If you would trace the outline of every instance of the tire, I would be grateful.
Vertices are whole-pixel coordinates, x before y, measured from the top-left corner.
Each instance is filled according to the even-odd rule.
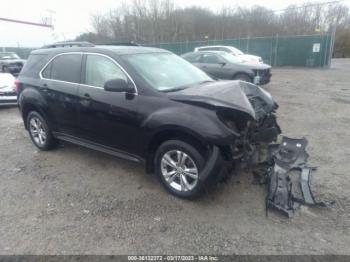
[[[181,198],[192,199],[200,195],[202,191],[202,185],[199,180],[199,175],[205,164],[205,159],[201,153],[193,146],[185,142],[177,140],[169,140],[160,145],[155,155],[154,164],[155,165],[154,169],[158,178],[167,191],[176,196]],[[169,157],[170,157],[173,162],[169,161]],[[183,160],[181,164],[181,158]]]
[[[52,132],[52,131],[47,123],[47,122],[39,113],[35,111],[31,111],[28,115],[26,121],[30,137],[35,146],[39,148],[41,150],[49,150],[55,147],[56,146],[58,141],[53,137]]]
[[[243,74],[238,74],[233,77],[234,80],[239,80],[252,83],[253,82],[250,76],[246,74],[245,74],[241,73]]]

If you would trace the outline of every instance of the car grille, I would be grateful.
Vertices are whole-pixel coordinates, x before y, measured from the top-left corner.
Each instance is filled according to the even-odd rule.
[[[257,70],[257,75],[262,76],[270,76],[270,69],[265,69],[261,70]]]
[[[23,65],[23,63],[19,62],[14,62],[16,63],[11,63],[8,65],[13,66],[22,67]]]

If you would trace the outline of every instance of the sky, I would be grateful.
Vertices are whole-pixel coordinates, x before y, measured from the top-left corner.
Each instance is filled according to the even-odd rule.
[[[125,0],[35,0],[17,0],[13,1],[1,0],[0,17],[27,21],[36,22],[42,22],[42,18],[52,16],[54,21],[54,30],[34,26],[24,25],[0,21],[0,47],[6,46],[36,47],[56,41],[61,41],[71,39],[80,34],[92,30],[90,23],[92,15],[97,13],[102,14],[114,8],[118,7],[118,4],[132,2]],[[255,5],[259,5],[276,10],[282,9],[291,4],[301,5],[308,0],[246,0],[242,1],[230,0],[174,0],[176,6],[182,8],[195,5],[205,7],[214,11],[218,10],[223,6],[241,6],[250,7]],[[327,2],[331,0],[320,0],[317,2]],[[343,1],[350,6],[350,0]]]

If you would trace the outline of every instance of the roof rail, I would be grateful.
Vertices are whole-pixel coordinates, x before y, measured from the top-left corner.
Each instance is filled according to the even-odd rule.
[[[119,46],[138,46],[140,45],[132,41],[130,42],[106,42],[98,43],[98,45],[104,45]]]
[[[64,42],[58,42],[51,44],[43,46],[42,48],[52,48],[69,47],[94,47],[95,45],[89,42],[81,42],[71,41],[68,41]]]

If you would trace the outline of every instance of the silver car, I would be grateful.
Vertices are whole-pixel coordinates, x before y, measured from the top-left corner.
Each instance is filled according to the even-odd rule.
[[[263,63],[263,59],[261,57],[253,55],[243,53],[242,51],[232,46],[221,46],[217,45],[219,46],[208,46],[196,47],[194,50],[194,52],[203,51],[222,51],[234,55],[232,56],[236,56],[242,60],[248,63]]]
[[[17,95],[16,91],[15,82],[16,80],[14,76],[9,73],[0,73],[0,106],[5,105],[13,105],[17,104]]]

